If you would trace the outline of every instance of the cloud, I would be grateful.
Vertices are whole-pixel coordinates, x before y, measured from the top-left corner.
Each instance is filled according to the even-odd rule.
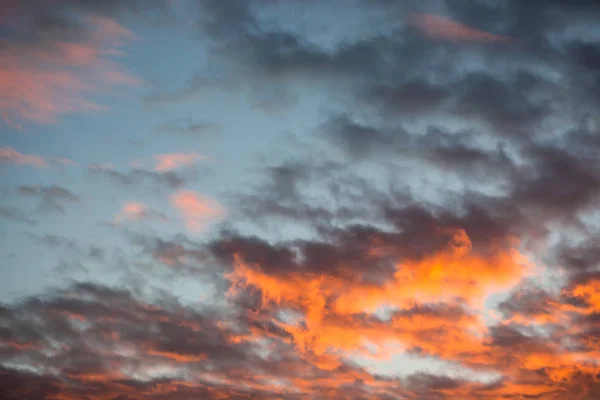
[[[6,124],[17,129],[23,129],[21,122],[34,122],[40,124],[54,124],[60,115],[100,110],[104,108],[88,99],[90,94],[101,91],[116,85],[137,86],[142,83],[139,79],[125,70],[112,56],[123,54],[114,48],[133,39],[134,34],[109,17],[92,13],[76,14],[61,13],[58,8],[53,10],[44,5],[31,6],[36,9],[37,18],[32,16],[31,9],[16,7],[14,19],[30,26],[30,35],[22,35],[20,27],[9,21],[0,22],[4,29],[15,33],[1,40],[2,55],[0,59],[0,115]]]
[[[232,238],[213,245],[215,254],[231,263],[232,270],[226,273],[232,284],[231,294],[246,290],[258,290],[262,297],[262,308],[292,308],[303,317],[304,322],[280,325],[294,336],[296,343],[301,350],[323,354],[331,347],[340,347],[347,351],[360,351],[365,342],[381,343],[384,328],[369,330],[348,338],[346,343],[335,338],[339,335],[327,333],[338,331],[342,334],[347,318],[352,319],[359,315],[370,315],[383,307],[402,310],[412,307],[415,303],[464,304],[477,309],[491,293],[511,289],[531,272],[531,263],[509,241],[503,244],[500,237],[484,243],[472,243],[464,230],[440,226],[419,233],[420,226],[405,225],[400,232],[384,232],[364,227],[337,232],[331,241],[307,242],[298,241],[276,246],[254,239],[244,238]],[[424,317],[422,312],[416,312],[414,318]],[[476,281],[472,276],[473,271],[478,271]],[[415,243],[402,241],[403,236]],[[418,233],[423,234],[422,240],[418,240]]]
[[[376,395],[380,398],[500,398],[525,394],[554,400],[571,392],[582,398],[593,398],[598,392],[597,367],[577,362],[550,338],[532,333],[524,334],[514,326],[500,325],[483,330],[477,316],[469,313],[459,306],[414,304],[385,320],[358,315],[341,317],[332,315],[325,320],[312,346],[325,342],[338,349],[359,344],[361,339],[376,338],[380,346],[387,341],[396,339],[412,345],[412,353],[434,353],[467,365],[500,370],[507,375],[485,383],[467,378],[420,372],[399,379],[372,374],[332,352],[320,355],[309,352],[299,352],[290,335],[299,335],[303,330],[283,325],[282,321],[264,310],[249,312],[240,307],[234,315],[235,323],[223,323],[221,315],[213,310],[182,305],[172,296],[164,296],[152,301],[131,291],[88,283],[78,283],[61,290],[53,290],[0,309],[4,330],[0,352],[7,363],[18,362],[23,368],[4,367],[0,372],[0,387],[9,388],[12,396],[57,396],[78,397],[91,391],[98,397],[165,398],[187,398],[197,396],[240,398],[256,395],[266,399],[282,398],[291,400],[309,396],[358,397]],[[567,340],[585,343],[586,338],[578,332],[570,332]],[[579,353],[593,355],[593,346]],[[563,330],[549,334],[565,335]]]
[[[115,216],[114,221],[118,224],[124,221],[156,220],[166,221],[166,217],[164,214],[154,210],[142,203],[136,202],[124,202],[121,209]]]
[[[190,118],[183,118],[169,121],[159,124],[154,127],[155,131],[160,133],[167,134],[180,135],[201,136],[218,134],[220,131],[219,127],[213,123],[200,121],[196,121]]]
[[[150,171],[145,169],[137,168],[133,168],[129,171],[124,173],[116,170],[111,165],[97,164],[92,164],[88,166],[88,170],[91,174],[103,177],[119,185],[130,187],[136,187],[148,183],[172,189],[181,187],[186,181],[184,177],[173,171],[159,172]]]
[[[440,16],[428,14],[412,14],[409,19],[409,24],[413,25],[424,34],[432,38],[459,42],[463,41],[482,42],[504,42],[511,41],[512,38],[505,36],[493,34],[475,29]]]
[[[155,168],[156,172],[166,172],[178,169],[182,167],[188,167],[192,166],[201,160],[206,160],[206,157],[202,156],[195,152],[190,152],[188,153],[175,153],[159,154],[155,156],[157,162]]]
[[[30,218],[26,212],[17,208],[0,206],[0,217],[17,222],[23,222],[31,225],[35,225],[36,221]]]
[[[225,209],[218,203],[214,200],[204,196],[197,192],[186,190],[181,190],[170,196],[170,203],[179,211],[183,218],[187,229],[193,232],[201,231],[205,229],[207,223],[212,220],[221,218],[225,216]]]
[[[39,167],[45,167],[49,164],[41,157],[33,155],[28,155],[20,153],[12,148],[5,147],[0,149],[0,163],[29,165]]]
[[[0,163],[11,164],[29,165],[37,167],[46,167],[51,164],[60,165],[72,165],[76,163],[69,159],[62,157],[46,158],[35,155],[30,155],[21,153],[14,149],[9,147],[0,148]]]
[[[174,239],[170,240],[166,240],[159,238],[136,235],[133,239],[133,244],[141,249],[142,253],[146,255],[150,255],[152,259],[157,261],[169,267],[175,267],[181,270],[189,269],[193,274],[198,275],[203,266],[210,258],[210,254],[205,248],[187,240],[180,240]]]
[[[178,92],[157,94],[154,100],[181,101],[200,94],[205,87],[243,88],[246,81],[274,91],[314,88],[327,106],[301,138],[279,152],[265,147],[257,178],[227,197],[229,221],[200,239],[154,231],[148,235],[117,230],[129,239],[114,251],[128,278],[111,277],[112,287],[84,281],[0,305],[0,384],[14,398],[129,398],[133,399],[246,398],[297,400],[306,398],[393,399],[594,399],[600,397],[600,296],[598,203],[600,187],[598,110],[598,61],[589,27],[600,18],[600,8],[591,0],[541,2],[535,6],[520,0],[493,2],[351,1],[289,3],[252,1],[241,4],[209,0],[196,3],[199,20],[193,20],[211,44],[206,53],[211,70],[201,69]],[[183,188],[192,165],[198,161],[195,153],[174,153],[122,171],[107,165],[91,165],[88,172],[129,188],[150,184],[170,190],[169,200],[190,233],[198,232],[227,212],[216,200]],[[60,205],[78,201],[72,193],[48,186],[20,186],[20,194]],[[120,220],[151,218],[152,210],[144,203],[122,203]],[[205,129],[192,120],[179,120],[162,130],[195,134]],[[69,250],[73,240],[54,234],[34,236],[40,243]],[[95,247],[79,247],[77,258],[112,261]],[[7,206],[0,216],[21,221],[28,215]],[[531,46],[498,46],[490,44],[525,39]],[[308,28],[296,15],[324,18]],[[104,10],[109,2],[70,2]],[[338,24],[358,10],[357,24]],[[398,24],[399,17],[412,15],[412,26]],[[120,27],[108,24],[104,29],[122,37]],[[327,40],[320,35],[318,26],[326,26]]]
[[[64,213],[66,206],[75,204],[81,201],[80,197],[77,196],[64,187],[54,185],[48,186],[44,186],[38,185],[34,186],[28,185],[22,185],[18,187],[18,191],[21,195],[38,198],[40,202],[40,209],[43,211],[56,211]]]

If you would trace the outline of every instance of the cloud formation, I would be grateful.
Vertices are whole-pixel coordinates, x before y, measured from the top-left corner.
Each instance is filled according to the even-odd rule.
[[[159,133],[177,135],[185,135],[202,137],[206,135],[214,135],[219,133],[219,127],[213,123],[202,121],[196,121],[190,118],[180,118],[182,119],[170,120],[156,125],[154,129]]]
[[[184,223],[132,232],[124,222],[110,231],[118,240],[82,245],[82,238],[37,234],[33,237],[47,247],[66,251],[78,261],[98,263],[113,273],[107,285],[87,277],[0,305],[0,390],[11,398],[168,399],[190,398],[273,399],[499,400],[503,399],[588,400],[600,398],[600,234],[597,205],[600,200],[600,98],[595,90],[600,80],[600,51],[592,29],[600,18],[597,1],[375,1],[285,2],[204,0],[185,9],[209,62],[195,68],[180,90],[153,93],[152,98],[166,107],[170,101],[180,104],[217,86],[230,90],[221,96],[255,95],[248,82],[264,89],[254,100],[278,103],[278,114],[251,114],[277,132],[282,124],[299,125],[299,139],[286,135],[281,149],[264,145],[258,167],[240,174],[241,185],[224,179],[216,200],[194,190],[192,168],[203,157],[194,152],[160,154],[144,168],[138,164],[123,172],[108,165],[89,165],[88,173],[115,183],[114,187],[164,189],[147,193],[168,201]],[[60,185],[19,185],[17,193],[58,211],[83,200]],[[115,2],[70,1],[68,7],[105,10],[98,29],[126,42],[128,31],[115,22],[124,9]],[[108,215],[118,222],[165,218],[145,199],[125,203],[120,196]],[[198,134],[206,127],[189,119],[155,126],[165,133]],[[282,91],[310,93],[315,106],[279,104]],[[35,223],[16,207],[1,207],[0,218]],[[5,159],[33,164],[48,161],[8,150]],[[237,152],[228,140],[222,143],[223,153]],[[87,61],[85,51],[71,58]],[[206,227],[229,217],[210,231]]]
[[[104,108],[89,99],[91,93],[105,90],[114,85],[136,86],[141,84],[141,80],[128,72],[113,58],[124,54],[117,47],[135,38],[134,34],[109,17],[85,10],[81,13],[61,14],[59,6],[53,9],[44,4],[26,6],[21,4],[12,11],[11,18],[0,22],[3,31],[10,33],[0,38],[1,57],[0,66],[0,115],[6,124],[17,129],[23,129],[22,122],[34,122],[40,124],[54,124],[60,115],[79,112],[97,111]],[[28,35],[22,34],[23,25],[29,27]],[[35,16],[30,15],[32,7],[37,7]]]
[[[20,185],[17,190],[19,194],[27,197],[31,197],[39,199],[39,209],[42,211],[57,211],[61,213],[65,213],[65,207],[71,205],[79,203],[81,201],[80,197],[63,187],[55,185],[48,186],[36,185]]]
[[[455,41],[492,42],[506,42],[512,39],[505,36],[497,35],[475,29],[440,16],[428,14],[412,14],[408,20],[409,24],[414,26],[427,36],[436,39]]]
[[[158,172],[166,172],[176,170],[182,167],[188,167],[192,166],[198,162],[207,158],[195,152],[190,152],[188,153],[175,153],[159,154],[155,156],[156,160],[156,164],[155,169]]]
[[[88,167],[88,172],[93,175],[103,177],[118,185],[128,187],[135,187],[146,183],[150,183],[157,186],[162,186],[169,189],[179,188],[186,182],[185,178],[174,171],[158,172],[136,167],[131,168],[131,170],[126,172],[120,172],[110,165],[104,164],[90,164]]]
[[[152,209],[148,206],[142,203],[136,202],[125,202],[122,206],[121,210],[115,215],[114,220],[116,224],[126,221],[154,220],[159,220],[166,221],[166,216],[162,213],[159,212]]]
[[[19,152],[12,148],[6,147],[0,149],[0,162],[8,164],[16,164],[29,165],[37,167],[45,167],[49,164],[41,157],[33,155],[29,155],[23,154]]]
[[[50,165],[72,165],[76,162],[67,158],[61,157],[45,158],[40,156],[21,153],[10,147],[0,148],[0,163],[8,164],[27,165],[38,167],[47,167]]]
[[[192,232],[197,232],[202,231],[211,220],[218,219],[225,216],[225,209],[217,202],[213,199],[204,196],[197,192],[188,190],[180,190],[170,196],[170,202],[180,213],[188,230]]]

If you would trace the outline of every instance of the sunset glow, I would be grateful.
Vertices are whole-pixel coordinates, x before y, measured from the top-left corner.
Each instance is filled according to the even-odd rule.
[[[0,398],[11,400],[369,399],[398,400],[600,400],[600,4],[594,0],[561,1],[555,0],[325,0],[321,1],[211,0],[6,0],[0,10],[0,258]]]

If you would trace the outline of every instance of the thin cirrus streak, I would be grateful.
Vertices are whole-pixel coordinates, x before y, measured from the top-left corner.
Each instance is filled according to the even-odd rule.
[[[465,25],[440,16],[429,14],[420,14],[414,13],[409,16],[408,23],[416,28],[428,37],[444,40],[459,42],[506,42],[514,40],[507,36],[493,34],[475,29]]]
[[[0,39],[0,46],[4,49],[0,54],[0,116],[7,125],[23,131],[22,121],[28,121],[43,124],[55,124],[59,115],[82,112],[97,111],[106,108],[86,99],[89,95],[114,85],[136,86],[142,83],[139,79],[125,71],[119,64],[107,57],[121,53],[108,46],[117,46],[135,37],[131,32],[110,19],[98,17],[92,17],[85,19],[93,31],[92,37],[75,41],[63,41],[53,40],[43,43],[20,42]]]

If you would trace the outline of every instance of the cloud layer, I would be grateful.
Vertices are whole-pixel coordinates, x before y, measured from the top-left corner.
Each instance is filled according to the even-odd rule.
[[[590,400],[600,398],[600,242],[597,204],[600,200],[600,96],[600,48],[597,43],[600,8],[596,1],[340,1],[291,3],[258,1],[236,2],[204,0],[184,10],[209,62],[191,69],[189,79],[165,89],[158,84],[145,100],[164,110],[168,123],[149,123],[158,141],[137,146],[126,171],[108,164],[91,164],[83,175],[110,187],[114,208],[97,206],[98,218],[111,221],[108,241],[84,237],[34,236],[51,248],[68,251],[71,260],[110,277],[105,284],[88,276],[0,305],[0,390],[10,398],[163,399],[193,398],[462,400],[491,399]],[[128,41],[134,34],[117,22],[119,16],[138,11],[138,2],[70,2],[59,2],[68,10],[90,13],[97,30],[88,35]],[[88,205],[99,190],[80,197],[57,183],[20,184],[11,194],[36,201],[41,209],[67,215],[67,207]],[[258,165],[215,163],[219,194],[204,190],[207,181],[192,173],[204,157],[189,146],[189,137],[204,140],[198,150],[212,158],[210,140],[222,140],[223,152],[243,160],[258,141]],[[46,123],[67,109],[53,88],[37,83],[26,108],[6,107],[7,115]],[[203,135],[215,127],[203,119],[170,118],[172,108],[212,104],[219,95],[227,99],[226,121],[240,118],[217,135]],[[85,48],[62,47],[60,66],[94,66],[108,55]],[[8,147],[0,150],[0,162],[44,167],[50,160]],[[289,128],[280,147],[252,124],[263,117],[274,131]],[[0,216],[16,224],[36,224],[17,207],[1,207]],[[71,94],[81,94],[83,81],[57,80]],[[246,98],[251,112],[232,115]],[[230,169],[240,180],[220,179]],[[159,219],[161,227],[138,222]],[[303,103],[308,92],[315,111]],[[46,101],[64,108],[43,108]]]

